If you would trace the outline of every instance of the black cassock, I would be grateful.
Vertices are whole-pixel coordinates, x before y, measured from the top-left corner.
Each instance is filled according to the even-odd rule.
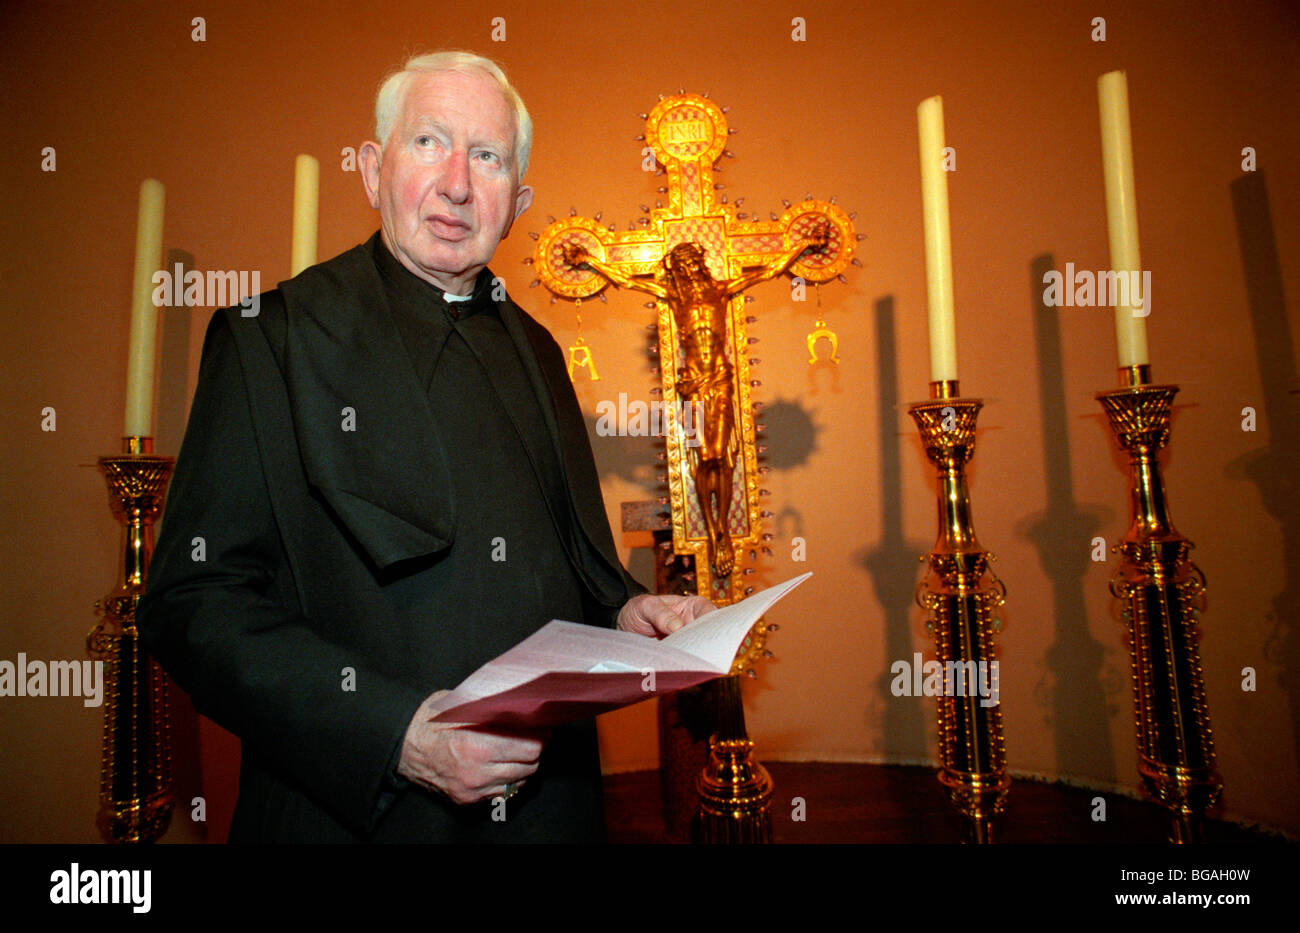
[[[400,265],[375,237],[263,295],[255,317],[234,308],[216,312],[207,334],[198,384],[138,618],[147,646],[204,713],[242,738],[240,792],[231,841],[595,841],[604,837],[594,722],[555,730],[538,770],[502,813],[489,802],[463,807],[407,783],[394,773],[405,729],[419,704],[433,691],[451,686],[555,617],[610,627],[624,601],[642,590],[620,565],[609,529],[585,427],[559,348],[546,330],[508,299],[484,269],[469,302],[453,303]]]

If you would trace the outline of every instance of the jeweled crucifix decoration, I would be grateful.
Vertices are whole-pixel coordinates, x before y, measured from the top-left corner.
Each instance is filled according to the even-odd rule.
[[[715,163],[724,153],[728,130],[722,110],[705,96],[681,94],[663,98],[646,118],[645,141],[667,177],[668,206],[651,209],[642,229],[619,233],[595,219],[575,216],[552,222],[539,237],[533,260],[540,281],[555,295],[580,301],[601,291],[609,282],[650,293],[657,299],[661,389],[665,405],[667,458],[674,552],[695,556],[697,593],[728,604],[741,595],[740,574],[734,572],[738,554],[761,543],[762,519],[751,372],[743,290],[787,271],[806,282],[821,283],[841,275],[853,258],[855,235],[850,218],[831,202],[807,199],[768,221],[748,220],[716,193]]]

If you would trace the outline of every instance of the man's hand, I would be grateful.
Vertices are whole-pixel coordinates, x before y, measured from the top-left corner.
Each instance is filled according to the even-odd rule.
[[[562,257],[568,265],[575,268],[583,264],[588,259],[589,254],[586,248],[580,244],[572,241],[567,241],[561,244],[560,250]]]
[[[651,637],[660,637],[668,635],[702,615],[717,608],[707,598],[697,596],[644,594],[633,598],[624,605],[618,616],[617,627],[621,630]]]
[[[428,697],[417,711],[407,729],[397,772],[417,784],[443,794],[458,804],[468,804],[496,796],[510,796],[517,786],[536,771],[544,744],[549,735],[547,731],[505,733],[482,731],[454,724],[430,721],[434,714],[428,707],[449,691],[440,691]]]
[[[830,243],[831,235],[831,223],[823,218],[813,228],[805,242],[810,250],[814,253],[822,253]]]

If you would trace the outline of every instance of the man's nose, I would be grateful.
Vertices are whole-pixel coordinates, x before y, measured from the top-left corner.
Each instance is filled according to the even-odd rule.
[[[444,162],[443,171],[439,180],[438,193],[453,203],[464,203],[470,197],[470,174],[468,152],[458,147],[452,151]]]

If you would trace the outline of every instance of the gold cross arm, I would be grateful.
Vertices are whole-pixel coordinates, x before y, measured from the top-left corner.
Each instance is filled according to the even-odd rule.
[[[590,218],[578,216],[556,220],[540,235],[534,255],[534,267],[541,284],[557,296],[578,300],[594,296],[616,276],[566,261],[564,254],[567,245],[577,246],[602,265],[626,278],[661,275],[664,256],[680,242],[697,242],[705,249],[711,272],[723,281],[746,277],[734,292],[784,271],[813,283],[827,282],[842,274],[853,259],[855,234],[851,220],[840,208],[826,201],[807,200],[789,207],[777,221],[737,220],[731,204],[715,204],[710,214],[681,218],[662,208],[653,209],[647,229],[617,233]],[[822,250],[802,252],[820,228],[827,231],[827,243]],[[796,259],[767,274],[744,271],[768,267],[793,253]]]
[[[839,207],[827,201],[808,199],[788,207],[777,220],[739,219],[734,205],[719,200],[714,182],[714,163],[723,153],[728,130],[721,108],[702,95],[682,94],[663,98],[647,117],[645,140],[668,177],[668,206],[651,209],[643,229],[620,232],[591,218],[576,216],[553,221],[539,236],[533,259],[539,281],[555,295],[578,300],[595,295],[608,284],[608,278],[592,269],[566,263],[563,253],[566,243],[582,247],[591,257],[628,277],[659,275],[664,256],[678,243],[695,242],[705,250],[712,275],[721,280],[733,279],[747,269],[768,265],[824,229],[827,241],[822,250],[804,255],[789,266],[789,273],[810,282],[826,282],[842,274],[852,261],[856,237],[851,219]]]

